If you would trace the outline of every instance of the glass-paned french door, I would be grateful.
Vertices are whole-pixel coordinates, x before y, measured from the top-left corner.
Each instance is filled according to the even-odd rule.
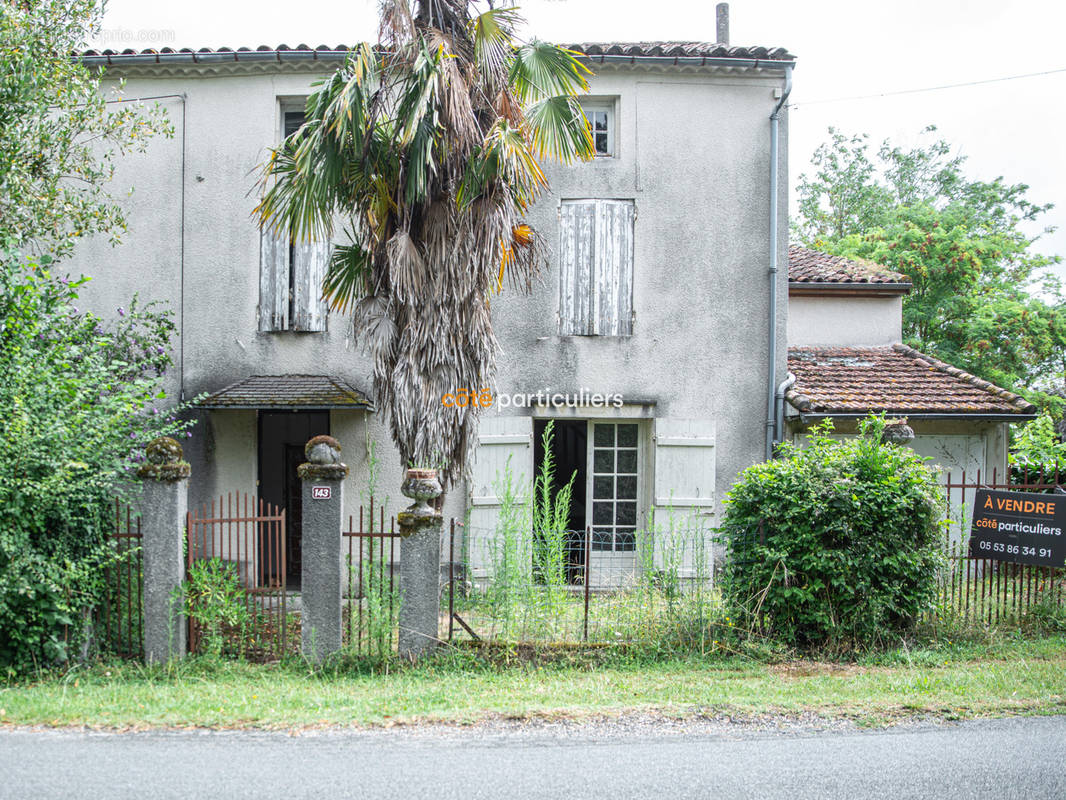
[[[635,552],[635,534],[638,516],[640,445],[638,423],[589,422],[593,429],[589,438],[589,488],[588,495],[591,499],[592,550],[603,552]]]

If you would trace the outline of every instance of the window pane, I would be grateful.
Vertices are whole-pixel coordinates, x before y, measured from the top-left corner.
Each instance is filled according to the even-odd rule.
[[[594,455],[594,473],[610,473],[614,472],[614,451],[610,450],[595,450]]]
[[[621,424],[617,426],[618,446],[623,447],[637,447],[637,424]]]
[[[284,120],[283,122],[284,128],[283,132],[285,137],[292,135],[304,123],[305,119],[304,111],[288,111],[284,113]]]
[[[616,504],[615,520],[616,524],[632,526],[636,524],[636,504],[628,502],[620,502]]]
[[[593,520],[594,524],[609,524],[613,523],[613,504],[596,502],[593,506]]]
[[[591,123],[592,122],[594,131],[599,132],[606,132],[608,124],[607,115],[606,111],[593,111]]]
[[[615,534],[615,550],[620,551],[635,551],[635,533],[631,530],[626,531],[620,530]]]
[[[627,474],[636,474],[637,470],[637,454],[636,450],[619,450],[617,455],[618,461],[618,467],[617,472]]]
[[[593,496],[597,499],[613,499],[614,495],[614,478],[608,476],[604,477],[598,476],[594,478],[594,489]]]
[[[595,426],[595,439],[594,444],[598,447],[604,446],[609,447],[614,445],[614,432],[615,426],[611,424],[596,423]]]
[[[617,492],[615,496],[619,499],[635,500],[637,496],[637,476],[625,476],[617,478]]]
[[[606,133],[595,133],[595,152],[602,154],[609,154],[608,138]]]

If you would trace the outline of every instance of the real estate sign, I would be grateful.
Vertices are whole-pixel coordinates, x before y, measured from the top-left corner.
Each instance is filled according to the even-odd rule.
[[[1055,495],[978,489],[976,493],[969,548],[970,558],[986,558],[1016,563],[1062,567],[1066,561],[1066,495]]]

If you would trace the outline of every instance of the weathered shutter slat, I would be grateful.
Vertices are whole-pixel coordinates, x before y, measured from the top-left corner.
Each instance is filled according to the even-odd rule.
[[[327,303],[323,296],[323,287],[332,249],[330,242],[316,242],[310,273],[311,285],[309,331],[323,331],[327,330],[328,310]]]
[[[271,230],[264,228],[261,232],[260,285],[259,331],[278,331],[287,329],[289,281],[288,260],[288,247],[284,240],[277,238]]]
[[[588,335],[591,331],[590,303],[593,269],[595,222],[595,201],[566,201],[561,204],[560,215],[561,246],[560,251],[560,285],[559,306],[561,335]]]
[[[329,256],[330,246],[328,242],[315,242],[299,241],[294,248],[294,309],[295,317],[293,329],[303,331],[324,331],[326,321],[325,304],[321,297],[322,285]]]
[[[635,211],[632,201],[598,200],[597,225],[596,273],[594,286],[595,298],[593,303],[595,327],[593,332],[600,335],[611,336],[630,335],[632,331],[631,320],[633,253],[633,230]]]
[[[616,205],[616,221],[618,268],[617,272],[618,278],[612,302],[615,306],[616,331],[614,335],[632,335],[632,302],[633,292],[635,205],[632,201]]]
[[[296,242],[293,251],[293,311],[294,317],[292,329],[303,331],[308,330],[310,322],[311,266],[314,255],[314,243],[301,240]]]

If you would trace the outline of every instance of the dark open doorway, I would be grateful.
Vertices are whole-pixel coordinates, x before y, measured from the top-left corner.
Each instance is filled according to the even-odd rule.
[[[301,581],[302,508],[301,501],[301,484],[296,472],[298,465],[304,461],[304,447],[309,439],[317,435],[329,433],[329,411],[274,412],[261,411],[258,416],[258,494],[265,502],[278,506],[286,511],[286,552],[284,556],[286,588],[299,589]],[[259,568],[262,582],[276,585],[280,580],[280,559],[271,558],[261,548]]]
[[[556,419],[553,426],[552,453],[555,464],[552,497],[574,476],[568,525],[567,546],[568,555],[567,580],[572,583],[583,581],[585,557],[584,541],[586,525],[587,448],[588,424],[583,420],[566,420]],[[534,470],[539,475],[544,456],[543,437],[548,420],[534,420]]]

